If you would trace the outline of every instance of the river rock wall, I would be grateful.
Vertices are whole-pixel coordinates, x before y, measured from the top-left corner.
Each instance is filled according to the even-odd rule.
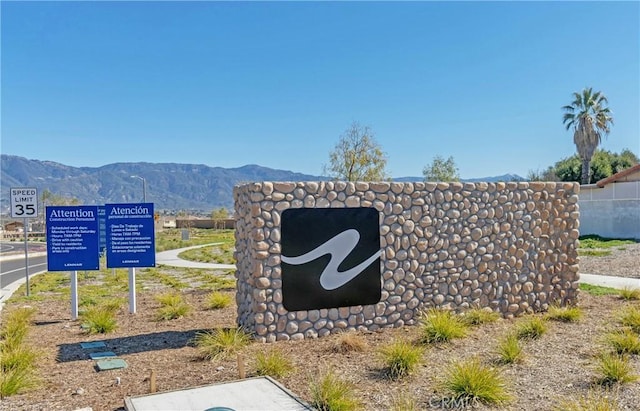
[[[546,310],[551,303],[567,304],[575,301],[578,291],[578,273],[577,252],[579,232],[578,184],[545,182],[473,183],[338,182],[256,182],[235,187],[237,287],[238,324],[253,332],[257,339],[264,342],[320,337],[342,330],[370,330],[414,324],[420,311],[432,307],[462,310],[473,306],[488,307],[506,317],[513,317],[523,313]],[[283,211],[292,208],[340,208],[345,207],[373,207],[380,213],[381,299],[377,304],[290,312],[283,306],[281,255],[281,216]]]

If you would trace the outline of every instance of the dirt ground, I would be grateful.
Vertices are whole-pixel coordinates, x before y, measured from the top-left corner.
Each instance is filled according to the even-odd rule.
[[[149,377],[153,369],[157,377],[158,391],[173,390],[235,380],[239,378],[237,357],[212,362],[200,360],[191,340],[200,331],[235,326],[236,306],[215,310],[205,310],[206,291],[187,290],[183,293],[194,310],[187,317],[158,323],[154,318],[158,306],[152,290],[138,293],[138,313],[132,316],[124,306],[117,314],[118,330],[105,335],[86,335],[77,321],[70,321],[69,300],[35,302],[30,305],[36,309],[35,323],[27,340],[43,353],[38,365],[40,380],[37,389],[1,400],[0,410],[74,410],[90,406],[94,411],[123,409],[125,396],[149,394]],[[310,401],[309,381],[328,368],[352,383],[366,410],[388,410],[399,395],[415,397],[419,409],[439,409],[445,396],[438,386],[450,361],[478,357],[489,365],[497,358],[494,351],[499,339],[515,326],[516,320],[503,320],[476,328],[466,337],[446,344],[427,347],[419,370],[407,378],[395,382],[387,378],[378,354],[380,348],[398,338],[418,341],[418,326],[362,334],[367,346],[363,352],[337,353],[334,349],[338,335],[314,340],[267,344],[253,343],[242,351],[248,377],[255,376],[255,353],[276,349],[282,350],[293,362],[294,370],[277,381],[305,401]],[[585,316],[577,323],[550,322],[549,331],[538,340],[525,343],[525,362],[513,365],[499,366],[514,400],[504,406],[492,408],[481,405],[473,409],[495,409],[535,411],[557,409],[561,402],[590,394],[598,396],[607,395],[616,399],[620,410],[640,410],[640,382],[630,383],[604,391],[594,384],[597,353],[603,349],[602,338],[607,331],[615,329],[617,312],[629,303],[640,306],[640,302],[625,302],[614,296],[592,296],[582,291],[579,302]],[[99,372],[79,343],[86,341],[105,341],[106,349],[114,352],[128,363],[125,369]],[[636,374],[640,374],[640,358],[633,356],[630,361]],[[634,266],[624,269],[637,272],[637,258]],[[20,306],[8,304],[5,311]]]

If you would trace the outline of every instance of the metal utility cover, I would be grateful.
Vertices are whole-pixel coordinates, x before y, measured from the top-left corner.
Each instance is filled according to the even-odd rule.
[[[293,411],[312,410],[312,408],[300,400],[274,380],[268,377],[256,377],[232,382],[217,384],[190,389],[180,390],[142,396],[125,398],[125,407],[127,411],[134,411],[168,409],[186,411],[200,411],[208,409],[221,409],[228,408],[238,411],[274,411],[289,410]]]

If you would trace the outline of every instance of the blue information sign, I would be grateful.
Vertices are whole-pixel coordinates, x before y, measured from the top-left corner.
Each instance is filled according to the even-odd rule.
[[[137,203],[133,204],[105,204],[106,224],[107,268],[136,267],[155,267],[155,246],[154,213],[153,203]]]
[[[97,206],[46,206],[46,225],[47,259],[48,271],[99,270],[99,255],[98,232]]]

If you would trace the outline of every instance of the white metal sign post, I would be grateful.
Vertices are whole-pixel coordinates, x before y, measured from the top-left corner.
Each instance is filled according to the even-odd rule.
[[[27,218],[32,218],[37,216],[38,210],[37,211],[38,200],[37,189],[32,187],[19,187],[10,189],[11,215],[12,218],[23,218],[25,261],[26,287],[26,295],[30,297],[29,271],[28,250],[28,229]]]

